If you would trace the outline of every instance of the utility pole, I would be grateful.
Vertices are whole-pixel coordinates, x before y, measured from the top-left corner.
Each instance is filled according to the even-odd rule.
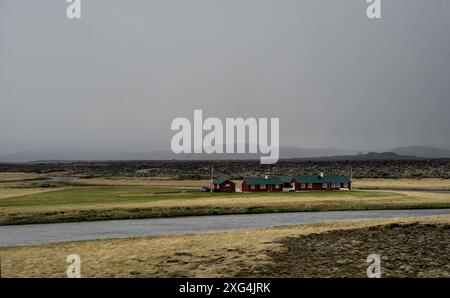
[[[213,179],[214,175],[214,167],[212,164],[211,169],[211,182],[210,180],[211,186],[211,192],[213,192],[214,184],[213,185],[214,177]]]

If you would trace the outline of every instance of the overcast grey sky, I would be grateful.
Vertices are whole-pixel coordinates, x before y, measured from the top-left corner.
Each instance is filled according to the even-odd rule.
[[[82,0],[82,20],[68,20],[65,14],[67,3],[63,0],[0,0],[0,154],[24,150],[82,148],[146,151],[170,148],[170,123],[174,118],[182,116],[192,118],[193,109],[203,109],[206,117],[280,117],[281,146],[320,147],[333,147],[356,150],[390,148],[403,145],[450,144],[450,10],[443,0],[382,0],[382,20],[369,21],[365,14],[367,3],[363,0]]]

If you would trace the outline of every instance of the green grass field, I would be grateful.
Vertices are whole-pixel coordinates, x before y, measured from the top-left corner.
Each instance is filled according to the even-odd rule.
[[[102,181],[91,181],[95,184],[77,182],[73,187],[66,182],[58,182],[50,188],[24,178],[22,181],[0,185],[0,225],[67,222],[100,220],[163,217],[203,215],[236,214],[281,212],[355,210],[392,209],[429,208],[450,208],[450,196],[427,193],[406,193],[387,191],[365,191],[359,190],[335,192],[296,192],[256,193],[207,193],[185,187],[196,185],[194,181],[150,181],[132,180],[131,183],[140,183],[144,185],[122,185],[130,180],[107,180],[118,185],[97,185]],[[150,185],[157,182],[163,185]]]
[[[243,198],[284,197],[295,197],[300,198],[304,197],[325,198],[331,197],[338,198],[344,197],[365,198],[370,197],[374,198],[391,196],[396,193],[390,192],[362,191],[336,192],[272,193],[208,193],[190,190],[183,190],[171,188],[150,187],[140,186],[102,186],[100,187],[79,187],[36,194],[13,197],[7,198],[0,200],[0,207],[39,206],[66,205],[74,206],[75,205],[119,203],[130,203],[153,202],[165,200],[208,199],[217,199],[232,198],[239,199]]]

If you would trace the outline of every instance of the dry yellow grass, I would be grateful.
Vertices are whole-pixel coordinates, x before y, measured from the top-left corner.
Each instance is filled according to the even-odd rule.
[[[450,190],[450,179],[427,178],[423,179],[371,179],[365,178],[363,179],[353,179],[353,185],[355,189],[391,189],[402,190],[421,189],[425,190],[429,189],[438,190]],[[98,185],[147,186],[172,187],[191,187],[210,186],[210,180],[177,180],[165,178],[130,178],[112,177],[110,178],[99,178],[85,179],[75,178],[73,182],[91,185]],[[64,175],[64,173],[36,174],[30,173],[0,172],[0,181],[12,181],[42,178],[51,175]],[[234,181],[239,189],[241,181]]]
[[[42,174],[29,173],[15,172],[0,172],[0,182],[2,182],[0,185],[0,199],[19,196],[42,193],[50,191],[61,190],[65,188],[43,188],[31,187],[27,188],[20,184],[25,180],[28,180],[44,178],[52,175],[52,173]]]
[[[0,181],[12,181],[30,179],[36,179],[41,178],[46,176],[42,174],[29,173],[15,172],[14,172],[0,172]]]
[[[0,210],[0,215],[10,212],[32,213],[39,211],[51,212],[56,211],[79,211],[96,210],[129,209],[158,208],[185,207],[238,207],[261,206],[283,206],[306,205],[310,206],[321,205],[349,206],[349,210],[353,206],[360,206],[399,204],[403,205],[420,204],[429,204],[450,203],[450,195],[446,194],[398,191],[389,196],[381,197],[375,197],[369,196],[365,197],[343,196],[337,198],[332,196],[328,197],[305,196],[301,197],[289,195],[270,196],[250,197],[197,198],[184,200],[180,199],[175,200],[171,199],[155,201],[132,203],[127,202],[119,203],[79,204],[75,206],[63,205],[29,206],[8,207]]]
[[[171,208],[180,210],[180,208],[216,208],[216,213],[218,208],[230,208],[243,210],[247,208],[257,208],[262,209],[269,208],[267,212],[276,209],[291,210],[301,208],[302,211],[309,210],[344,210],[374,208],[402,208],[417,204],[426,205],[450,204],[450,195],[419,192],[402,192],[402,194],[394,194],[384,197],[374,197],[370,195],[358,197],[346,195],[342,193],[338,196],[329,196],[319,197],[314,195],[308,196],[296,196],[292,194],[281,193],[277,195],[254,197],[235,195],[231,197],[197,198],[192,197],[184,199],[178,198],[174,200],[172,195],[160,200],[152,200],[152,193],[149,198],[137,201],[129,200],[126,194],[121,194],[120,199],[106,203],[94,201],[87,203],[78,202],[71,204],[36,204],[32,206],[24,204],[18,204],[0,208],[0,223],[10,222],[12,218],[30,218],[50,213],[67,212],[66,216],[76,217],[82,212],[101,212],[106,213],[112,211],[120,215],[113,215],[119,217],[128,210],[133,209]],[[160,178],[96,178],[94,179],[76,179],[75,183],[94,185],[177,188],[190,187],[197,187],[210,184],[208,180],[175,180]],[[450,180],[438,179],[424,179],[420,180],[404,179],[361,179],[353,181],[355,188],[404,189],[410,188],[421,189],[445,189],[445,186]],[[0,199],[65,189],[61,187],[49,188],[25,188],[23,184],[19,189],[7,184],[21,182],[2,182],[0,186]],[[29,177],[18,173],[2,173],[4,179],[8,178]],[[132,192],[130,196],[135,198],[139,196]],[[147,195],[142,193],[142,197]]]
[[[450,190],[450,179],[429,178],[421,179],[353,179],[353,189],[365,189],[408,190]],[[210,186],[210,180],[176,180],[161,178],[95,178],[93,179],[75,179],[74,182],[91,185],[125,185],[148,186],[171,187],[193,187]],[[236,187],[240,188],[241,181],[236,181]]]
[[[62,221],[67,218],[83,220],[128,218],[130,216],[137,218],[161,216],[172,216],[237,213],[337,210],[420,208],[439,208],[448,207],[450,203],[450,195],[425,192],[409,192],[405,191],[387,192],[387,196],[373,196],[371,192],[359,191],[360,195],[356,196],[342,192],[335,195],[319,196],[315,193],[296,195],[292,193],[283,193],[268,195],[254,196],[235,194],[229,196],[223,195],[205,198],[190,196],[184,198],[170,195],[153,200],[154,194],[148,193],[136,194],[130,190],[130,197],[125,192],[113,200],[82,200],[71,203],[39,204],[22,204],[18,201],[23,198],[17,198],[17,204],[11,204],[0,207],[0,224],[9,224],[47,222],[55,222]],[[127,179],[119,178],[79,179],[76,182],[98,185],[98,184],[118,186],[154,187],[173,188],[198,186],[207,184],[208,180],[179,180],[136,178]],[[4,184],[0,191],[0,199],[44,192],[60,190],[64,188],[8,188]],[[400,186],[413,185],[419,181],[389,180],[375,180],[371,185],[386,186],[386,183],[398,182]],[[423,179],[428,187],[435,187],[444,183],[438,179]],[[73,199],[77,198],[77,188],[75,186]],[[91,187],[78,187],[83,192]],[[360,183],[374,180],[367,179],[355,183]],[[60,200],[65,200],[62,194]],[[139,196],[143,199],[136,200]]]
[[[51,191],[62,190],[66,188],[16,188],[0,187],[0,199],[1,199],[20,196],[27,195],[42,193]]]
[[[110,186],[114,185],[119,186],[144,186],[167,187],[193,187],[210,186],[210,180],[178,180],[162,178],[112,178],[99,178],[85,179],[75,178],[73,182],[77,183],[89,185],[106,185]]]
[[[176,277],[180,276],[195,277],[226,277],[237,276],[244,271],[251,272],[253,268],[270,261],[264,251],[268,249],[277,250],[282,248],[277,241],[282,237],[303,235],[341,229],[351,229],[393,223],[409,223],[413,222],[430,223],[450,223],[450,215],[412,218],[401,218],[339,221],[295,226],[192,235],[151,237],[73,242],[25,247],[0,248],[0,256],[2,260],[2,273],[4,277],[64,277],[67,266],[66,257],[70,254],[79,254],[82,262],[81,272],[83,277]]]
[[[450,190],[450,179],[425,178],[427,179],[353,179],[353,187],[356,189],[380,189],[403,190]]]

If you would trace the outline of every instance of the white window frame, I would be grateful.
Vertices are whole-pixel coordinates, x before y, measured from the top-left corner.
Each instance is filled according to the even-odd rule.
[[[255,185],[253,184],[251,185],[250,186],[251,189],[255,189]]]
[[[280,187],[280,185],[276,184],[275,187],[277,189],[281,188]]]
[[[344,188],[348,188],[348,183],[344,183]]]
[[[305,189],[306,188],[306,184],[304,183],[302,183],[301,186],[302,189]]]
[[[328,184],[327,183],[323,183],[322,186],[322,188],[328,188]]]
[[[308,183],[308,188],[311,189],[313,188],[313,184],[312,183]]]
[[[266,189],[266,185],[263,184],[259,187],[262,189]]]

